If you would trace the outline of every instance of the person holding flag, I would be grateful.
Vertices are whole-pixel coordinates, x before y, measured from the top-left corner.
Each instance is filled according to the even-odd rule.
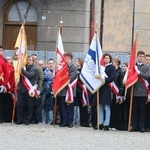
[[[67,127],[72,128],[73,126],[74,109],[74,101],[73,97],[77,96],[76,95],[76,87],[78,74],[78,70],[76,66],[75,65],[72,60],[73,58],[73,56],[71,52],[66,52],[65,54],[65,58],[68,65],[69,76],[70,78],[70,82],[69,86],[67,85],[59,94],[62,108],[63,124],[59,126],[62,127],[69,126]]]
[[[31,121],[33,113],[33,110],[34,102],[36,94],[34,93],[32,93],[36,91],[35,90],[33,91],[32,88],[37,84],[38,78],[38,70],[34,65],[34,61],[33,57],[29,56],[28,55],[26,68],[22,68],[21,71],[21,76],[20,81],[18,87],[18,93],[17,110],[17,116],[18,122],[17,120],[16,124],[23,124],[25,119],[25,125],[29,125]],[[27,111],[24,113],[25,109],[24,111],[25,106],[27,107]],[[23,116],[23,112],[24,114],[26,116]],[[30,91],[32,90],[32,92],[31,93]]]
[[[0,45],[0,123],[2,123],[4,118],[4,113],[3,115],[4,109],[5,100],[4,96],[7,91],[8,87],[9,77],[9,73],[8,64],[6,60],[4,59],[3,54],[4,51],[3,46]]]
[[[146,105],[146,110],[145,123],[145,130],[146,132],[150,132],[150,102],[148,101]],[[150,54],[146,54],[145,57],[145,64],[149,65],[150,67]],[[150,77],[148,80],[149,85],[148,88],[150,92]]]
[[[111,91],[112,93],[112,90],[110,86],[108,85],[113,81],[115,81],[116,75],[116,71],[115,67],[112,63],[112,58],[110,54],[106,53],[107,54],[103,54],[103,58],[105,69],[105,84],[99,89],[100,101],[100,105],[99,107],[100,111],[99,115],[100,113],[100,122],[99,129],[103,129],[103,125],[104,127],[104,131],[108,131],[109,129],[110,117],[111,113],[110,108],[112,96]]]
[[[99,40],[99,37],[97,32],[95,32],[94,36],[90,45],[89,49],[85,58],[85,60],[80,74],[80,78],[83,83],[84,84],[85,84],[87,88],[90,92],[92,94],[97,93],[97,126],[93,125],[94,127],[94,129],[98,129],[99,125],[99,93],[98,91],[101,86],[104,85],[105,81],[104,79],[105,73],[105,69],[103,63],[103,56]]]
[[[136,64],[135,69],[138,75],[138,79],[136,83],[135,83],[133,87],[134,87],[133,97],[132,114],[131,125],[132,127],[130,131],[135,131],[140,130],[141,133],[145,132],[145,128],[144,130],[145,124],[145,107],[147,99],[147,90],[144,84],[143,80],[148,80],[150,77],[150,66],[144,64],[145,56],[145,52],[143,51],[138,51],[137,54],[137,60]]]
[[[7,92],[8,91],[5,95],[5,105],[6,103],[5,110],[5,121],[8,122],[12,121],[13,120],[12,116],[13,110],[13,104],[14,104],[16,100],[14,98],[15,82],[14,68],[12,64],[12,60],[11,56],[6,56],[6,59],[8,63],[9,73],[9,77],[8,88]]]

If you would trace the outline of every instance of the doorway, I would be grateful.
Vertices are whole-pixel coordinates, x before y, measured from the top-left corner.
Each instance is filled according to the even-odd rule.
[[[28,50],[35,50],[36,46],[37,28],[37,15],[35,10],[31,3],[26,1],[19,1],[15,2],[11,1],[13,2],[8,3],[4,10],[3,16],[4,20],[3,25],[3,46],[5,49],[12,50],[14,49],[15,43],[22,23],[24,22],[25,24],[25,28],[27,40]]]

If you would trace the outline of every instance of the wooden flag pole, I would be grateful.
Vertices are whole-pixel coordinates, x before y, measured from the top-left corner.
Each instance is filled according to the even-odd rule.
[[[129,114],[128,125],[128,131],[130,131],[131,127],[131,120],[132,110],[133,96],[133,86],[132,84],[131,91],[130,104]]]
[[[57,98],[59,97],[56,96],[54,105],[54,109],[53,120],[53,124],[55,127],[56,122],[56,118],[57,104]],[[62,36],[62,25],[63,23],[62,18],[61,16],[60,27],[60,33]],[[57,45],[57,44],[56,43],[56,45]]]
[[[97,130],[99,130],[99,89],[97,92]]]
[[[13,102],[13,106],[12,115],[12,123],[14,123],[15,113],[16,109],[17,95],[17,87],[15,87],[14,95],[14,99],[12,95]]]

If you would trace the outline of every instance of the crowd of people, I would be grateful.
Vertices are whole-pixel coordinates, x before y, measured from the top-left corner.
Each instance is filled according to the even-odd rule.
[[[113,58],[108,52],[103,55],[105,70],[105,84],[98,90],[99,94],[99,112],[97,109],[97,98],[96,94],[91,94],[80,79],[79,76],[85,61],[81,58],[75,58],[73,62],[73,56],[71,52],[66,52],[65,57],[68,68],[70,80],[70,84],[77,78],[77,84],[72,88],[74,101],[68,104],[65,100],[67,91],[67,86],[64,86],[55,99],[54,97],[52,87],[53,79],[55,71],[55,60],[51,57],[45,65],[44,60],[38,60],[38,56],[35,54],[28,56],[26,66],[21,69],[20,80],[16,89],[14,71],[12,58],[11,56],[3,57],[3,47],[0,45],[0,123],[7,122],[11,122],[14,105],[16,105],[15,122],[18,125],[23,124],[27,125],[32,124],[57,124],[61,127],[67,127],[71,128],[74,126],[89,127],[93,127],[94,131],[96,129],[107,131],[111,129],[116,130],[127,130],[129,115],[131,88],[128,89],[125,97],[125,87],[123,83],[123,79],[128,67],[128,62],[121,63],[118,58]],[[149,85],[145,86],[143,80],[150,82],[150,54],[145,55],[144,51],[137,51],[137,60],[135,66],[135,68],[139,78],[133,86],[133,101],[132,108],[131,127],[130,131],[150,132],[150,104],[148,101],[148,93]],[[111,90],[110,83],[114,81],[119,90],[120,101],[119,102],[116,96]],[[33,94],[27,87],[31,84],[32,87],[36,87],[36,91],[40,91],[40,95]],[[84,104],[83,97],[83,91],[87,90],[89,102]],[[14,94],[17,90],[17,102],[14,98]],[[97,120],[99,120],[99,126],[97,126]],[[98,111],[100,115],[96,115]],[[31,83],[26,85],[27,82]]]

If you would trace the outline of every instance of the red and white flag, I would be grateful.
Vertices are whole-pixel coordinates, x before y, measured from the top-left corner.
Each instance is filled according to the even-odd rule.
[[[54,96],[55,98],[59,92],[65,87],[69,84],[70,80],[68,69],[68,66],[65,59],[65,54],[63,45],[62,40],[62,38],[60,32],[60,28],[58,34],[58,39],[56,47],[56,66],[55,75],[53,79],[52,88]]]
[[[133,45],[130,59],[129,64],[129,65],[126,72],[123,80],[123,84],[124,84],[126,89],[133,85],[138,79],[138,75],[135,68],[136,54],[137,45],[138,33],[136,36],[136,40],[135,40]]]

